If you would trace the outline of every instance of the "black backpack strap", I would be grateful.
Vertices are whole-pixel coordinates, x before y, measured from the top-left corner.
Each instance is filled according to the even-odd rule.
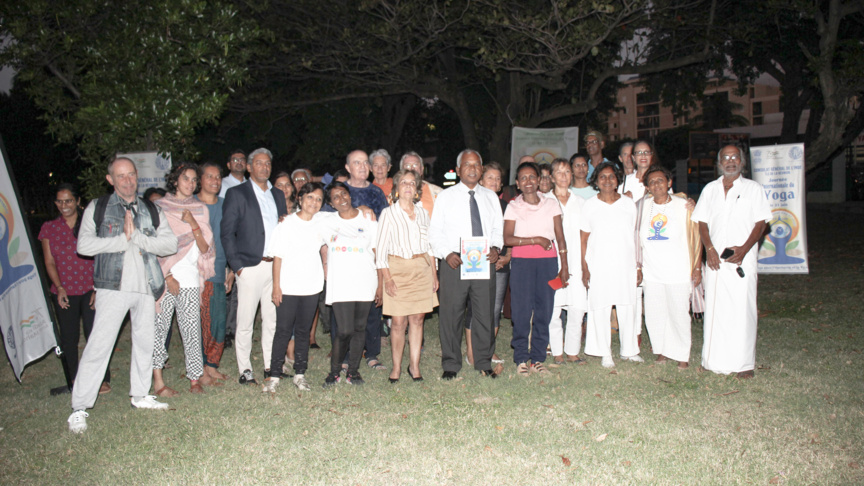
[[[153,202],[148,199],[141,199],[145,204],[149,212],[153,228],[158,229],[160,222],[160,220],[157,207]]]
[[[98,198],[97,201],[94,213],[94,220],[97,236],[101,225],[104,220],[104,217],[109,199],[110,199],[110,194],[108,195],[104,195]]]
[[[103,195],[97,199],[96,207],[94,213],[94,222],[96,226],[97,235],[101,225],[104,220],[104,216],[106,211],[107,205],[111,195]],[[153,202],[147,199],[141,199],[147,208],[150,215],[152,224],[154,229],[158,229],[160,222],[160,220],[157,207]]]

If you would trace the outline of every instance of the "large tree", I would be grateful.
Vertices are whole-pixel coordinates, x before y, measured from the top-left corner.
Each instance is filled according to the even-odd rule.
[[[589,114],[603,105],[601,100],[608,99],[618,75],[684,67],[707,56],[707,44],[671,42],[671,55],[647,64],[642,56],[621,49],[622,42],[628,41],[670,9],[690,13],[692,28],[711,29],[718,0],[599,0],[594,2],[549,0],[464,0],[413,2],[384,0],[366,2],[301,0],[273,1],[266,12],[257,13],[260,24],[273,35],[273,49],[252,63],[253,80],[244,95],[231,101],[230,109],[245,113],[267,110],[290,110],[311,104],[357,97],[384,97],[408,94],[441,102],[451,108],[461,125],[463,144],[481,149],[502,161],[509,158],[509,134],[514,125],[537,127],[567,117]],[[397,124],[380,129],[402,128]]]
[[[864,129],[864,61],[864,2],[856,0],[767,0],[760,2],[742,2],[730,5],[722,13],[730,22],[727,28],[713,30],[709,42],[717,47],[709,58],[684,70],[661,73],[646,79],[647,88],[660,94],[662,99],[680,112],[692,107],[695,102],[704,99],[701,95],[710,79],[724,78],[730,71],[738,80],[742,90],[762,74],[769,74],[779,82],[781,87],[780,109],[784,114],[780,143],[790,143],[798,140],[798,128],[802,113],[809,108],[810,114],[805,138],[808,170],[831,159],[836,152],[849,143]],[[650,49],[653,55],[664,52],[666,40],[677,33],[674,29],[659,29],[651,33]]]
[[[49,130],[59,141],[77,144],[82,157],[92,164],[87,177],[91,197],[102,191],[105,159],[118,151],[153,150],[172,153],[175,158],[194,156],[193,138],[196,128],[217,119],[231,91],[245,79],[249,50],[244,47],[258,35],[257,27],[238,16],[235,8],[222,1],[172,0],[73,0],[67,1],[29,0],[24,2],[0,2],[0,38],[13,39],[0,54],[0,64],[12,65],[18,72],[17,77],[26,83],[27,92],[44,114]]]

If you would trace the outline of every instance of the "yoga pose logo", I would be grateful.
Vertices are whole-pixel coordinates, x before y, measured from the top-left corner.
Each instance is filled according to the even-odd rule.
[[[20,237],[15,235],[15,217],[6,197],[0,192],[0,296],[12,285],[28,275],[34,270],[34,266],[22,264],[29,256],[26,252],[19,252]]]
[[[667,217],[661,213],[654,216],[651,221],[651,230],[655,235],[648,237],[648,240],[668,240],[669,238],[661,235],[666,231],[666,228],[668,221]]]
[[[803,263],[804,259],[796,256],[804,253],[798,247],[800,242],[797,238],[800,227],[797,217],[791,212],[781,208],[772,210],[772,219],[770,223],[771,231],[762,245],[761,252],[767,256],[757,260],[762,264],[774,265]]]

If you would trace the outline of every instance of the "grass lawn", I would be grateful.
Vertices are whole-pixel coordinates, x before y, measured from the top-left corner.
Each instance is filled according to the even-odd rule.
[[[427,319],[425,348],[421,368],[426,382],[412,383],[405,372],[399,384],[389,385],[386,372],[363,367],[364,388],[341,384],[330,390],[320,388],[328,369],[329,336],[317,337],[323,349],[312,351],[308,376],[314,390],[301,394],[285,379],[274,396],[238,384],[233,347],[225,354],[222,370],[232,377],[223,387],[208,388],[205,397],[188,394],[179,334],[175,332],[166,382],[184,393],[171,400],[170,412],[132,410],[128,400],[129,332],[125,328],[111,364],[114,391],[98,399],[83,436],[68,433],[69,396],[50,397],[48,390],[63,383],[62,367],[51,355],[27,368],[22,385],[17,383],[9,366],[0,369],[0,483],[75,484],[475,484],[864,484],[864,338],[862,301],[864,249],[864,220],[861,216],[809,212],[811,275],[761,277],[759,287],[760,315],[756,379],[746,380],[700,372],[702,327],[694,324],[691,368],[679,372],[674,364],[654,365],[646,332],[641,349],[645,364],[619,362],[613,373],[600,367],[599,358],[588,358],[588,366],[562,366],[545,376],[517,377],[509,348],[510,322],[503,320],[496,351],[507,361],[504,373],[498,380],[484,379],[466,367],[453,382],[441,381],[437,318]],[[262,365],[257,333],[253,364],[259,381]],[[389,365],[389,347],[383,349],[382,360]]]

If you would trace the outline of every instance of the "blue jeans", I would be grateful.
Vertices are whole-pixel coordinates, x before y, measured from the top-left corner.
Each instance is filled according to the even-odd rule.
[[[511,259],[511,276],[510,280],[511,300],[511,313],[513,325],[513,336],[511,342],[514,352],[514,362],[518,364],[524,362],[543,363],[546,358],[546,349],[549,343],[549,324],[554,303],[554,290],[548,285],[548,281],[554,279],[558,272],[557,258],[515,258]],[[530,334],[530,354],[528,344]]]

